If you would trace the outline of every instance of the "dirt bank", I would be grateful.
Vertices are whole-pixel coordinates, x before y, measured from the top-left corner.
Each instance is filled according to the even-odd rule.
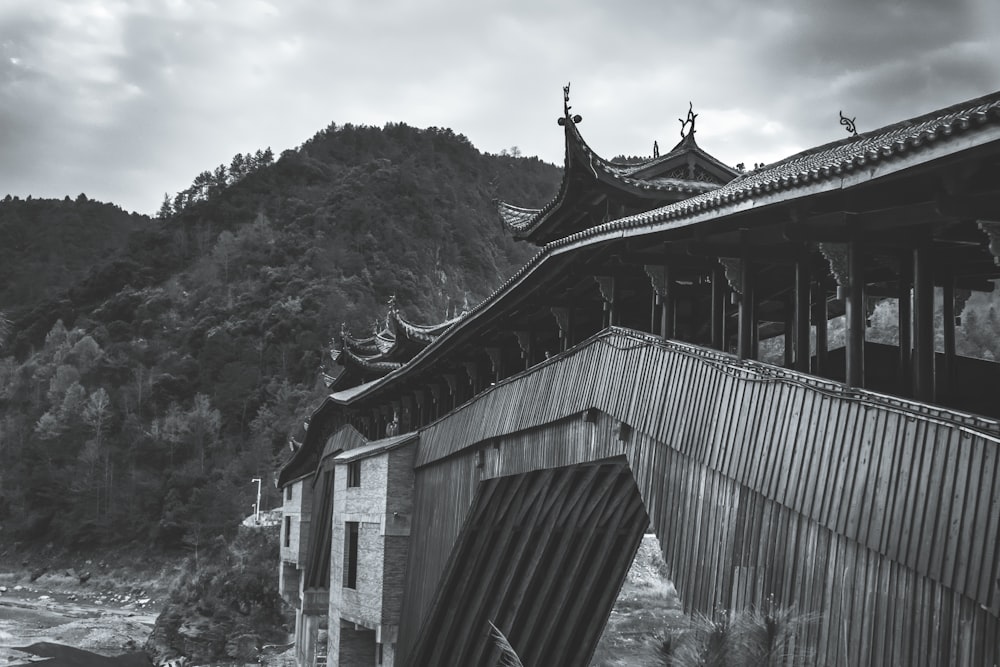
[[[25,646],[40,642],[49,642],[68,645],[109,656],[140,650],[149,635],[166,595],[167,586],[175,574],[172,566],[150,574],[145,567],[113,566],[104,561],[91,559],[81,561],[79,568],[59,566],[59,559],[25,559],[36,564],[34,570],[24,565],[0,571],[0,665],[23,660],[25,656],[9,649],[14,646]]]

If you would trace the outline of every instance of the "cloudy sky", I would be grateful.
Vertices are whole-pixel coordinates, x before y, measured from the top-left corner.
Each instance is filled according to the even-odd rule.
[[[487,3],[457,0],[0,0],[0,195],[58,197],[81,194],[153,214],[164,197],[188,186],[198,172],[230,160],[233,154],[271,146],[275,154],[298,145],[331,122],[381,125],[388,121],[453,128],[486,152],[517,146],[523,153],[561,164],[562,85],[572,81],[572,110],[583,115],[583,136],[601,155],[650,154],[654,139],[667,151],[678,138],[679,119],[694,102],[700,145],[727,163],[770,161],[845,135],[837,111],[856,118],[860,132],[1000,89],[1000,3],[995,0],[574,0],[497,0]]]

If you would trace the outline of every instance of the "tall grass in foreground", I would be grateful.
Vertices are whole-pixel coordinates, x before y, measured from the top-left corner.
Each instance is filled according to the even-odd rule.
[[[663,633],[650,642],[650,664],[660,667],[807,667],[813,664],[811,655],[805,649],[795,647],[795,639],[802,627],[816,620],[815,616],[800,614],[792,608],[780,608],[769,603],[764,610],[754,608],[733,614],[723,614],[714,619],[701,615],[693,616],[688,623]],[[526,667],[504,634],[490,621],[492,639],[501,651],[500,667]]]
[[[703,615],[696,615],[684,626],[661,635],[652,642],[651,652],[656,665],[664,667],[777,667],[806,666],[812,664],[811,655],[805,650],[795,646],[795,639],[802,627],[814,621],[815,617],[796,613],[793,608],[778,608],[770,604],[764,609],[750,609],[731,615],[722,615],[714,619]]]

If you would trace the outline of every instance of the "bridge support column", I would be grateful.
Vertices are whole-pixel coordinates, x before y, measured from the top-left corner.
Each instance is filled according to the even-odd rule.
[[[864,367],[864,348],[866,321],[866,311],[863,260],[859,243],[852,240],[848,246],[848,263],[849,279],[846,312],[847,337],[846,346],[846,383],[852,387],[865,387]]]
[[[914,292],[913,315],[913,394],[916,399],[923,401],[934,401],[934,381],[933,372],[934,350],[934,288],[930,246],[920,246],[913,251]]]
[[[899,384],[898,390],[900,395],[906,397],[911,395],[912,383],[912,362],[911,355],[913,326],[911,293],[913,280],[913,266],[912,257],[904,256],[900,262],[900,274],[897,283],[898,336],[899,344],[898,376]]]

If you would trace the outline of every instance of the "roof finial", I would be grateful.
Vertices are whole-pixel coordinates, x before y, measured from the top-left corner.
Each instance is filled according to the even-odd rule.
[[[698,115],[693,112],[693,103],[689,101],[689,110],[686,119],[677,119],[681,124],[680,136],[683,139],[689,136],[693,136],[695,132],[695,121]],[[685,128],[690,126],[686,133]]]
[[[659,151],[658,142],[654,140],[653,151],[653,157],[654,159],[659,157],[660,152]]]
[[[396,311],[397,309],[396,298],[396,294],[392,294],[389,299],[387,303],[390,311]]]
[[[852,133],[852,136],[857,136],[857,132],[855,124],[856,117],[847,119],[843,114],[841,109],[839,112],[840,118],[839,123],[845,126],[847,132]]]
[[[558,119],[557,122],[560,126],[565,126],[570,122],[577,124],[582,121],[582,117],[579,114],[571,116],[570,111],[572,107],[569,104],[570,83],[569,82],[563,87],[564,101],[564,116]]]

